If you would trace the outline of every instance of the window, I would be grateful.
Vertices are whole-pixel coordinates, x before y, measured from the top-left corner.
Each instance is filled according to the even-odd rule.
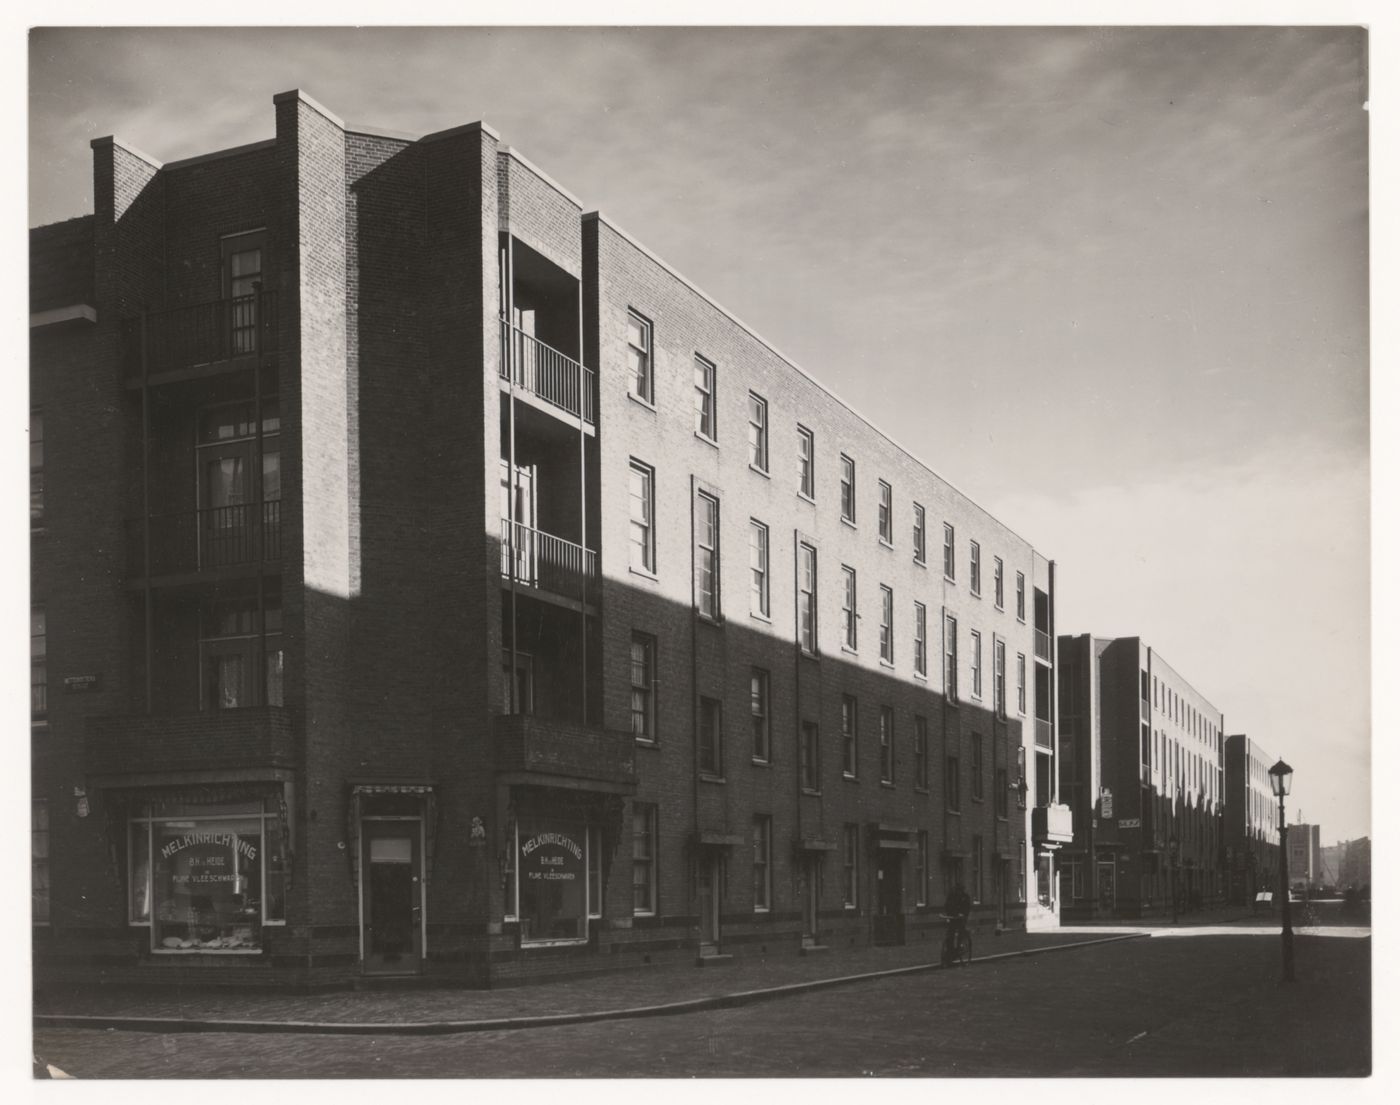
[[[706,697],[700,697],[698,740],[699,770],[704,775],[718,777],[722,775],[722,705],[719,700]]]
[[[1009,801],[1008,796],[1009,786],[1008,773],[1006,767],[998,767],[995,772],[994,781],[994,806],[996,816],[1000,819],[1007,819]]]
[[[649,404],[654,402],[653,376],[652,323],[635,312],[628,310],[628,357],[631,394]]]
[[[880,656],[882,661],[893,664],[894,659],[893,628],[893,598],[892,589],[885,585],[880,585],[881,597]]]
[[[983,771],[984,767],[983,754],[983,737],[975,733],[971,737],[971,797],[978,802],[984,799]]]
[[[47,658],[46,609],[42,606],[31,607],[31,714],[33,719],[39,720],[47,717]]]
[[[817,650],[817,574],[817,549],[803,542],[798,549],[798,626],[800,646],[804,652],[815,654]]]
[[[841,520],[854,524],[856,520],[855,473],[855,462],[843,453],[840,458],[841,464]]]
[[[1024,574],[1018,571],[1016,575],[1016,615],[1018,620],[1025,622],[1025,579]]]
[[[958,696],[957,620],[948,615],[945,619],[945,665],[944,674],[946,699],[951,702],[957,702]]]
[[[958,755],[947,755],[945,763],[945,802],[947,810],[955,812],[960,811],[960,783],[959,774],[960,764]]]
[[[804,721],[801,728],[801,742],[799,752],[801,785],[803,790],[810,793],[820,793],[820,760],[819,731],[816,722]]]
[[[969,887],[970,895],[974,904],[980,904],[983,897],[983,837],[975,834],[971,838],[971,855],[972,867],[971,886]]]
[[[656,648],[655,637],[633,631],[630,648],[630,669],[631,691],[630,703],[632,732],[637,740],[652,742],[656,740],[655,672]]]
[[[857,576],[855,568],[842,565],[843,582],[842,629],[844,647],[855,652],[858,648]]]
[[[1017,681],[1018,713],[1024,717],[1026,711],[1026,658],[1024,654],[1017,653]]]
[[[844,776],[854,779],[857,775],[858,751],[858,704],[856,698],[850,695],[843,695],[841,702],[842,768]]]
[[[201,608],[200,667],[202,683],[201,700],[204,710],[217,710],[283,704],[283,653],[281,643],[282,615],[280,593],[265,594],[261,633],[257,596],[222,596],[208,599]],[[259,652],[264,656],[260,672]]]
[[[893,784],[894,780],[894,713],[892,707],[882,706],[880,712],[880,731],[881,783]]]
[[[926,906],[928,902],[928,883],[927,879],[928,865],[928,831],[920,830],[917,837],[917,848],[915,853],[914,868],[915,896],[917,906]]]
[[[770,758],[770,677],[766,670],[755,668],[751,669],[751,716],[753,741],[752,750],[752,759],[756,762],[768,762]]]
[[[771,904],[771,817],[766,815],[755,815],[753,822],[753,877],[754,909],[757,913],[769,911]]]
[[[32,410],[29,417],[29,453],[31,525],[36,525],[42,522],[44,514],[44,422],[42,412]]]
[[[32,920],[33,924],[47,924],[50,919],[50,871],[49,860],[50,852],[49,809],[47,800],[33,799],[31,807],[31,864]]]
[[[1017,853],[1018,857],[1017,868],[1017,901],[1023,903],[1025,899],[1026,887],[1026,857],[1024,843],[1018,841]]]
[[[1026,805],[1026,774],[1025,770],[1026,764],[1024,747],[1017,747],[1017,774],[1016,779],[1017,803],[1018,809],[1024,809]],[[1024,870],[1021,875],[1024,881]]]
[[[926,608],[923,603],[915,602],[914,607],[914,668],[916,675],[927,676],[927,643]]]
[[[950,580],[955,580],[955,533],[953,525],[944,523],[943,569],[945,577]]]
[[[879,491],[878,512],[878,527],[880,540],[887,544],[892,544],[893,531],[892,510],[892,485],[881,479],[878,484]]]
[[[972,594],[981,596],[981,573],[980,544],[973,540],[970,544],[970,585]]]
[[[589,919],[599,919],[602,915],[602,896],[603,888],[601,832],[597,825],[588,825],[585,830],[586,834],[585,846],[587,857],[588,913]]]
[[[768,405],[766,400],[752,392],[748,395],[749,439],[749,464],[754,468],[765,473],[768,471]]]
[[[997,717],[1004,718],[1006,714],[1005,687],[1005,643],[998,639],[994,639],[994,711]]]
[[[1004,566],[1002,558],[994,557],[994,596],[995,606],[999,609],[1004,609]]]
[[[974,698],[982,698],[982,651],[981,647],[982,641],[980,631],[970,630],[971,647],[972,693]]]
[[[720,611],[719,576],[719,500],[706,492],[698,492],[696,499],[696,516],[695,520],[696,540],[695,569],[696,576],[695,593],[696,606],[701,615],[713,619],[718,619]]]
[[[914,719],[914,785],[916,789],[927,790],[929,784],[928,735],[928,726],[926,717],[916,715]]]
[[[914,556],[915,562],[921,565],[926,564],[926,531],[925,508],[916,501],[913,505],[913,534]]]
[[[694,360],[694,370],[696,433],[711,441],[717,440],[715,395],[716,373],[715,366],[697,354]]]
[[[843,826],[842,843],[843,885],[843,906],[848,909],[856,909],[858,904],[858,825],[848,823]]]
[[[799,494],[809,500],[814,499],[815,485],[814,460],[814,436],[811,430],[798,425],[799,449]]]
[[[750,526],[750,542],[749,553],[751,576],[751,613],[766,618],[770,612],[769,557],[769,531],[767,526],[761,522],[751,519]]]
[[[654,470],[634,459],[630,462],[629,485],[630,519],[629,535],[630,543],[630,567],[635,570],[655,575],[656,569],[654,514],[655,507]]]

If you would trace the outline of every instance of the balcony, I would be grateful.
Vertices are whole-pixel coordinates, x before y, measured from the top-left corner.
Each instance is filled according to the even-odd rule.
[[[295,765],[295,739],[289,712],[283,707],[269,706],[171,715],[135,715],[89,718],[83,742],[84,766],[89,776],[124,776],[192,771],[283,768]]]
[[[150,518],[150,564],[146,563],[144,521],[138,518],[127,522],[127,542],[129,573],[132,578],[152,577],[210,572],[225,568],[282,561],[281,501],[268,501],[260,505],[245,504],[154,516]]]
[[[1036,717],[1035,722],[1035,740],[1037,748],[1053,749],[1053,726],[1051,721]]]
[[[591,788],[630,793],[636,785],[635,738],[631,732],[608,730],[578,722],[516,714],[495,716],[493,725],[498,774],[528,775],[538,778],[519,780],[545,782],[544,777],[571,780],[578,784],[594,784]]]
[[[596,425],[596,400],[595,373],[576,360],[547,345],[508,322],[501,320],[502,348],[500,374],[501,380],[510,381],[514,377],[514,385],[537,397],[545,403],[574,417],[580,417],[590,426]]]
[[[597,553],[578,544],[502,517],[500,561],[502,578],[509,580],[513,576],[517,585],[573,602],[596,606],[598,600],[599,568]]]
[[[1032,835],[1035,843],[1070,843],[1073,839],[1073,823],[1071,807],[1063,804],[1054,804],[1047,806],[1037,806],[1032,809]]]
[[[1051,638],[1048,632],[1037,627],[1034,631],[1034,653],[1036,658],[1048,662],[1052,662]]]
[[[145,316],[145,374],[151,377],[178,373],[196,375],[198,370],[227,365],[258,354],[278,351],[278,293],[264,290],[253,295],[217,300],[150,313]],[[127,383],[138,384],[143,378],[142,316],[122,321],[122,370]]]

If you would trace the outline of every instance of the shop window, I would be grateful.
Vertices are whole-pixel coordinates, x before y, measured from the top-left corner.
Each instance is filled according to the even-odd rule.
[[[522,815],[516,825],[511,889],[522,943],[573,942],[588,939],[588,917],[595,914],[592,905],[599,904],[589,886],[599,869],[591,853],[597,848],[592,830],[586,824],[543,814]]]
[[[633,803],[633,913],[639,915],[654,915],[657,910],[657,807],[651,804]]]

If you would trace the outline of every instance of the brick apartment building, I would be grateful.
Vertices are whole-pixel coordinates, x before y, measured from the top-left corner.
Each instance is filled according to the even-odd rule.
[[[1226,790],[1222,714],[1139,638],[1098,639],[1087,635],[1059,637],[1060,791],[1073,816],[1073,839],[1061,857],[1063,917],[1128,916],[1171,909],[1174,889],[1180,906],[1209,905],[1224,894],[1223,799]]]
[[[1299,823],[1289,825],[1287,835],[1289,879],[1290,887],[1295,890],[1319,890],[1323,884],[1320,836],[1320,825]]]
[[[1234,734],[1225,739],[1226,790],[1225,837],[1229,875],[1229,900],[1232,905],[1252,902],[1256,892],[1278,888],[1279,847],[1277,800],[1273,794],[1268,771],[1277,760],[1246,735]]]
[[[476,123],[414,140],[350,128],[296,90],[276,96],[274,139],[164,165],[111,138],[94,141],[95,214],[31,232],[35,965],[40,978],[332,985],[379,973],[485,985],[631,964],[939,939],[941,903],[955,877],[967,883],[979,928],[1053,925],[1057,911],[1056,849],[1071,838],[1056,771],[1054,564],[891,441],[673,270]]]

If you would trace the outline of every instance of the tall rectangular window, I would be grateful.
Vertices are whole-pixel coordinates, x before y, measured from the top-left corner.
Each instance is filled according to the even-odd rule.
[[[1004,608],[1004,565],[1001,557],[994,557],[994,596],[995,606],[999,609]]]
[[[629,530],[630,552],[630,568],[652,574],[656,571],[655,531],[654,522],[655,506],[654,469],[634,459],[630,461],[629,478],[629,507],[630,515]]]
[[[800,647],[809,654],[815,654],[817,650],[817,553],[813,546],[803,543],[798,547],[798,627]]]
[[[972,867],[971,885],[968,889],[974,904],[980,904],[983,899],[983,837],[975,834],[971,837]]]
[[[855,909],[858,905],[858,859],[859,855],[858,836],[858,825],[848,823],[843,826],[842,837],[843,893],[843,904],[846,909]]]
[[[31,717],[37,721],[47,717],[47,650],[46,611],[43,606],[33,606],[31,610]]]
[[[981,573],[980,544],[973,540],[970,544],[970,585],[973,595],[981,595]]]
[[[770,695],[770,676],[766,670],[754,667],[751,671],[751,692],[752,758],[755,762],[769,762],[771,748]]]
[[[996,816],[1001,819],[1008,818],[1009,794],[1009,782],[1007,769],[1003,767],[998,767],[995,772],[994,781],[994,804]]]
[[[696,498],[695,532],[696,536],[695,569],[696,578],[695,591],[696,607],[702,616],[717,619],[720,613],[719,574],[720,538],[719,500],[706,492],[698,492]]]
[[[42,413],[38,411],[31,411],[29,418],[29,456],[31,525],[36,525],[42,522],[44,514],[44,467],[45,463],[44,448],[44,421]]]
[[[799,494],[810,500],[815,498],[815,472],[814,467],[815,455],[814,436],[812,431],[800,425],[797,427],[799,443]]]
[[[1026,805],[1026,792],[1027,788],[1026,771],[1026,756],[1024,747],[1018,746],[1016,750],[1017,754],[1016,761],[1016,776],[1015,787],[1017,794],[1017,805],[1019,809],[1024,809]]]
[[[207,599],[200,608],[200,657],[201,701],[204,709],[217,710],[283,704],[283,651],[281,643],[282,613],[280,592],[268,592],[260,613],[257,596],[224,594]]]
[[[878,483],[879,494],[878,507],[878,527],[880,540],[887,544],[892,544],[893,534],[892,505],[892,486],[887,482],[881,479]]]
[[[32,922],[36,924],[47,924],[50,919],[50,850],[49,807],[46,799],[33,799],[31,809],[31,876],[32,898]]]
[[[894,783],[894,712],[892,707],[882,706],[880,710],[880,730],[881,782],[890,784]]]
[[[628,343],[629,385],[632,394],[650,405],[654,401],[653,378],[652,323],[634,311],[629,310],[627,336]]]
[[[630,653],[630,708],[632,731],[635,739],[651,742],[656,740],[655,675],[656,642],[654,637],[634,631],[631,638]]]
[[[698,734],[697,732],[699,768],[701,774],[716,777],[722,776],[722,705],[719,700],[701,696],[699,703]]]
[[[857,574],[854,568],[843,565],[842,636],[844,647],[853,651],[858,650]]]
[[[768,472],[768,405],[766,400],[757,394],[750,392],[748,397],[749,439],[749,465],[763,472]]]
[[[841,467],[841,516],[843,520],[855,524],[856,517],[855,462],[848,456],[842,454],[840,459]]]
[[[857,777],[858,755],[858,703],[856,697],[842,694],[841,706],[842,771],[844,776],[851,778]]]
[[[633,913],[639,915],[654,915],[657,909],[657,807],[652,804],[633,802]]]
[[[956,812],[960,810],[960,780],[959,776],[960,764],[958,755],[947,755],[945,762],[945,802],[947,810]]]
[[[971,795],[974,800],[982,801],[984,797],[984,785],[983,778],[984,770],[983,747],[983,737],[974,733],[971,737]]]
[[[893,627],[893,596],[892,589],[885,585],[881,585],[880,657],[882,661],[893,664],[894,658]]]
[[[948,615],[944,622],[945,636],[945,667],[944,671],[945,695],[948,701],[955,702],[958,698],[957,620]]]
[[[980,631],[970,630],[971,648],[972,694],[974,698],[982,698],[982,651],[981,647],[982,641]]]
[[[913,535],[914,557],[915,562],[922,565],[926,563],[926,519],[924,507],[916,501],[913,505]]]
[[[945,523],[943,528],[944,534],[943,557],[943,570],[945,578],[955,581],[955,531],[952,525]]]
[[[801,727],[801,741],[799,751],[799,767],[802,790],[811,793],[820,793],[821,789],[819,731],[817,723],[805,720]]]
[[[769,616],[770,609],[769,554],[769,528],[763,523],[751,518],[750,527],[750,542],[749,553],[751,576],[751,613],[765,618]]]
[[[1019,715],[1025,715],[1026,711],[1026,658],[1024,653],[1017,653],[1017,689],[1018,711]]]
[[[1005,718],[1006,714],[1005,659],[1005,643],[998,639],[994,639],[994,711],[996,716]]]
[[[917,789],[927,790],[929,783],[929,747],[927,718],[916,714],[914,721],[914,784]]]
[[[917,835],[917,846],[915,854],[914,874],[915,884],[915,898],[917,906],[926,906],[928,902],[928,882],[929,838],[927,830],[920,830]]]
[[[927,676],[927,625],[926,608],[923,603],[915,602],[914,607],[914,667],[915,673],[921,676]]]
[[[694,359],[695,417],[695,430],[701,436],[712,441],[716,440],[716,366],[697,354]]]
[[[1025,578],[1023,573],[1018,571],[1016,574],[1016,615],[1018,620],[1025,622]]]
[[[754,908],[756,912],[767,912],[771,906],[771,817],[766,815],[755,815],[753,821],[753,882]]]

